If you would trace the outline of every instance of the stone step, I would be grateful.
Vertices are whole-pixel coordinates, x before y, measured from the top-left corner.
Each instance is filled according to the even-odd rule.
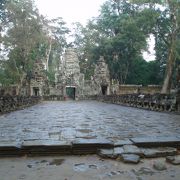
[[[171,147],[176,147],[180,148],[180,140],[178,137],[170,138],[165,137],[163,138],[132,138],[131,141],[134,144],[130,144],[130,142],[124,141],[125,145],[118,142],[118,145],[109,140],[103,139],[83,139],[79,138],[74,141],[70,142],[59,141],[53,140],[36,140],[24,141],[23,143],[15,142],[0,142],[0,156],[9,156],[13,155],[13,156],[17,155],[17,156],[26,154],[29,155],[54,155],[83,154],[95,154],[98,152],[103,156],[109,157],[113,157],[122,154],[134,154],[145,157],[160,157],[169,155],[173,155],[177,154],[177,149]],[[97,151],[100,149],[101,151]]]
[[[22,144],[21,149],[24,154],[39,155],[48,155],[59,154],[66,155],[71,154],[72,148],[72,144],[67,142],[62,141],[58,141],[42,140],[37,140],[33,141],[24,141]]]
[[[7,157],[11,156],[10,157],[14,156],[18,156],[22,153],[21,151],[21,147],[19,143],[17,142],[11,142],[3,141],[5,142],[0,142],[0,156],[2,157],[9,156]]]
[[[175,136],[173,137],[145,137],[141,138],[141,137],[137,138],[133,138],[129,139],[133,142],[134,145],[141,147],[180,147],[180,137]]]
[[[98,149],[103,148],[112,148],[114,146],[113,142],[105,139],[90,139],[88,140],[79,138],[79,139],[76,140],[72,142],[72,153],[75,154],[96,154],[98,150]]]
[[[140,149],[143,154],[145,158],[150,158],[163,157],[175,155],[178,153],[176,148],[172,147],[161,147],[159,148],[140,148]]]

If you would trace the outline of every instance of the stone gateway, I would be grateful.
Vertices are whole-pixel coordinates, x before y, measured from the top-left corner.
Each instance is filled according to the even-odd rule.
[[[94,76],[92,76],[91,80],[85,80],[84,78],[84,74],[80,72],[80,69],[78,57],[76,52],[74,48],[70,48],[65,51],[63,58],[60,60],[58,69],[55,75],[55,86],[54,88],[50,88],[50,95],[57,95],[62,96],[66,99],[78,99],[88,95],[108,95],[110,92],[110,76],[108,67],[104,60],[103,56],[101,56],[95,68]]]

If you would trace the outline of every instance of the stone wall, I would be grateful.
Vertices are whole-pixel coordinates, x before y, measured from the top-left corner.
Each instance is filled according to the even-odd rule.
[[[4,87],[0,86],[0,97],[3,96],[7,96],[8,95],[13,96],[17,95],[18,89],[16,85],[10,85],[12,86]]]
[[[66,100],[64,96],[62,95],[51,95],[47,96],[43,96],[43,100],[46,101],[61,101]]]
[[[116,95],[102,96],[98,96],[86,97],[87,101],[89,99],[96,100],[108,103],[111,103],[123,105],[133,107],[141,108],[149,110],[158,111],[166,111],[170,112],[173,111],[180,112],[178,109],[178,103],[175,96],[161,94],[147,95],[130,94],[128,95]]]
[[[111,85],[111,94],[121,95],[128,94],[135,94],[139,93],[144,94],[155,94],[160,93],[161,89],[161,86],[157,85],[150,85],[146,86],[138,85],[125,85],[113,84],[115,85]]]
[[[21,96],[0,96],[0,114],[1,114],[17,110],[34,105],[40,102],[41,98],[39,97],[32,96],[27,97]]]

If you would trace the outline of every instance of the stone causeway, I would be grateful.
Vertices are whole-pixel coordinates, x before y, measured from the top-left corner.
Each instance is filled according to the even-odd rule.
[[[113,158],[121,157],[124,162],[130,162],[135,163],[139,162],[139,158],[145,157],[155,157],[174,156],[179,154],[180,146],[180,116],[175,114],[149,111],[145,110],[94,101],[67,101],[63,102],[59,101],[49,101],[47,102],[43,102],[34,106],[21,110],[2,115],[0,117],[0,156],[18,156],[27,155],[31,156],[48,155],[61,155],[76,154],[80,155],[85,154],[97,154],[102,157]]]

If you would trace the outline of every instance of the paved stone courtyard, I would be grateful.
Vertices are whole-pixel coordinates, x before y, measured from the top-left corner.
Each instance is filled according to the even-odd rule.
[[[43,102],[42,103],[29,108],[0,116],[0,142],[17,142],[41,140],[50,140],[70,142],[79,139],[83,139],[87,142],[94,139],[102,139],[111,140],[114,142],[127,138],[146,137],[153,137],[157,136],[164,137],[180,137],[180,117],[179,115],[164,113],[149,111],[133,108],[125,107],[118,105],[109,104],[93,101],[70,101],[62,102]]]

